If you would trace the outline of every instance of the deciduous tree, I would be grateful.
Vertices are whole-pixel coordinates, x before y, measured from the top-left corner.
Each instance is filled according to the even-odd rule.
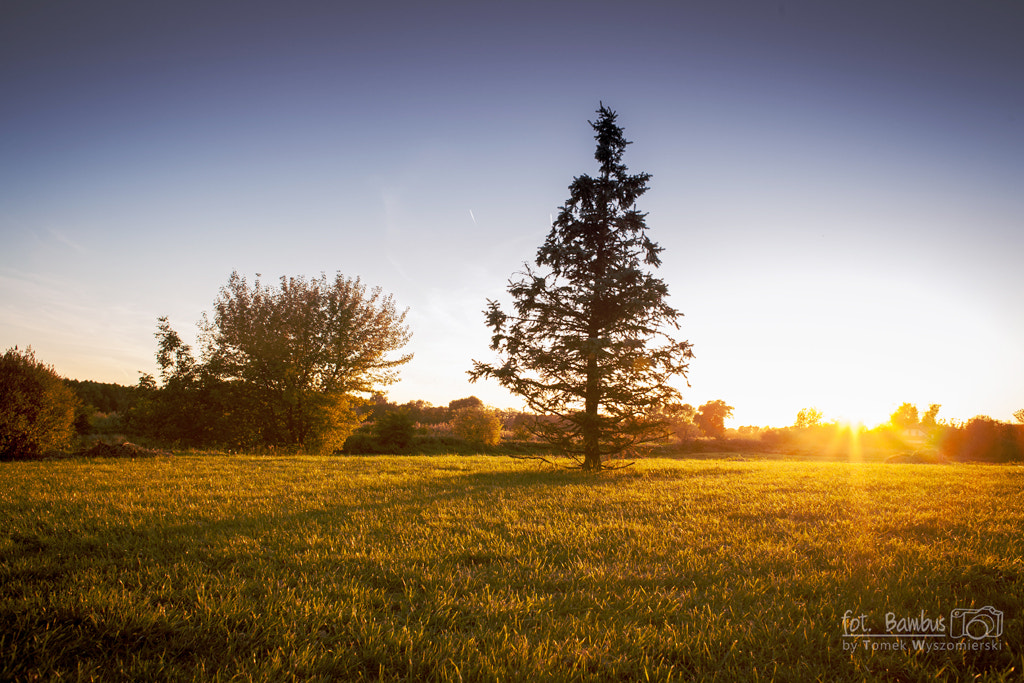
[[[822,413],[817,409],[812,407],[799,410],[797,415],[795,427],[802,428],[814,427],[820,424],[823,418]]]
[[[700,431],[695,422],[697,410],[692,405],[673,403],[663,407],[661,413],[670,430],[679,441],[689,441],[699,436]]]
[[[474,362],[471,379],[491,378],[523,398],[532,412],[555,418],[537,421],[538,435],[588,470],[602,469],[607,458],[666,435],[665,423],[656,417],[660,407],[679,399],[679,392],[669,384],[673,377],[684,377],[692,354],[690,342],[676,340],[672,335],[682,314],[668,304],[668,285],[650,272],[660,265],[662,248],[647,236],[646,216],[635,204],[648,189],[649,173],[629,174],[621,158],[628,143],[613,111],[602,105],[594,123],[598,176],[581,175],[572,181],[567,199],[531,266],[508,283],[508,291],[514,301],[512,312],[506,313],[497,301],[488,301],[485,318],[492,331],[491,347],[502,357],[495,363]]]
[[[728,405],[722,400],[709,401],[699,407],[695,420],[705,435],[717,438],[723,436],[725,431],[724,420],[732,416],[734,408]]]
[[[325,451],[340,447],[357,422],[352,402],[397,379],[397,369],[412,358],[411,354],[393,356],[409,341],[410,333],[404,322],[406,313],[398,311],[390,295],[384,296],[379,288],[369,290],[356,278],[321,276],[315,279],[281,277],[278,288],[262,284],[258,278],[252,285],[235,271],[217,296],[211,318],[204,315],[201,330],[202,355],[198,361],[163,318],[160,322],[157,357],[164,388],[182,388],[193,397],[201,393],[226,413],[206,440],[217,440],[218,435],[230,434],[231,441],[256,442]]]
[[[482,400],[475,396],[466,397],[466,398],[451,400],[448,405],[448,409],[452,412],[467,408],[473,408],[480,409],[484,408],[484,404]]]
[[[917,407],[909,403],[903,403],[890,417],[890,423],[895,427],[902,429],[908,429],[912,427],[916,427],[919,423],[919,417]]]
[[[921,418],[920,424],[923,428],[931,430],[935,428],[938,424],[937,417],[938,413],[941,408],[941,404],[930,404],[929,408]]]

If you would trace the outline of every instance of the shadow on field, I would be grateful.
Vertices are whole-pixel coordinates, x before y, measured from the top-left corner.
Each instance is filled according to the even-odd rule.
[[[281,561],[310,546],[306,537],[311,530],[330,530],[351,525],[354,515],[382,517],[411,504],[419,510],[429,510],[438,504],[491,496],[494,491],[541,487],[590,486],[602,484],[601,476],[569,471],[529,471],[506,473],[466,471],[446,477],[421,480],[404,485],[384,483],[367,485],[363,499],[357,502],[335,502],[303,509],[299,503],[287,504],[269,514],[200,517],[181,523],[168,524],[155,520],[140,526],[110,521],[102,524],[88,523],[72,528],[55,528],[40,522],[0,533],[0,573],[6,581],[6,594],[53,590],[75,575],[125,566],[135,571],[148,565],[183,568],[214,573],[237,570],[248,561]],[[289,547],[280,547],[281,538],[294,539]],[[274,539],[280,546],[267,545],[267,539]]]
[[[6,552],[0,553],[0,582],[3,586],[0,610],[0,651],[9,654],[0,660],[0,680],[33,680],[42,672],[53,679],[97,672],[101,679],[123,669],[124,663],[133,659],[165,662],[188,670],[197,666],[218,668],[254,656],[265,656],[274,650],[271,643],[260,644],[253,636],[260,631],[256,615],[218,611],[203,605],[204,598],[197,592],[238,565],[241,558],[219,553],[214,547],[235,534],[251,532],[256,524],[251,520],[225,520],[214,522],[140,528],[118,525],[76,535],[71,532],[36,529],[10,532]]]
[[[401,663],[396,643],[384,639],[391,621],[441,634],[456,631],[477,637],[513,623],[522,633],[584,614],[598,623],[652,630],[702,619],[704,634],[738,635],[748,643],[779,642],[792,652],[841,652],[842,612],[850,607],[869,614],[949,614],[950,608],[990,605],[1007,615],[1005,643],[1020,642],[1020,587],[1024,577],[1017,556],[1003,557],[990,540],[979,545],[979,557],[958,549],[980,533],[941,516],[915,516],[904,510],[921,504],[919,489],[899,497],[882,478],[860,492],[895,503],[886,516],[868,517],[824,505],[830,498],[804,481],[777,478],[741,483],[742,498],[713,486],[729,478],[755,476],[740,464],[718,461],[682,469],[626,470],[600,474],[542,468],[479,471],[457,462],[403,478],[401,470],[331,494],[330,484],[300,490],[316,473],[294,480],[273,499],[237,497],[228,505],[182,511],[157,508],[132,525],[127,518],[96,518],[87,506],[69,508],[64,524],[23,518],[18,527],[0,532],[0,654],[0,680],[73,677],[125,678],[124,662],[171,663],[187,677],[200,678],[199,667],[229,675],[245,662],[262,661],[282,651],[334,647],[349,653],[352,669],[338,669],[336,679],[372,677],[377,656]],[[671,503],[701,521],[681,546],[646,547],[631,540],[638,527],[617,523],[615,515],[553,535],[543,530],[547,515],[603,489],[667,479],[694,479]],[[957,673],[1009,666],[1019,650],[1008,650],[963,660]],[[542,500],[511,533],[502,513],[538,491]],[[298,608],[305,599],[330,606],[318,623]],[[267,461],[259,478],[279,483],[276,461]],[[940,668],[952,660],[937,654],[913,665]],[[843,533],[870,530],[860,541],[846,543]],[[643,524],[660,524],[660,505]],[[987,538],[1010,538],[1008,522],[999,536],[989,529]],[[501,504],[498,514],[481,514]],[[921,671],[907,668],[906,679]]]

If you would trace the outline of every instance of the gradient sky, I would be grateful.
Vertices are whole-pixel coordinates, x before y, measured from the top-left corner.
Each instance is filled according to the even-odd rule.
[[[902,402],[943,404],[939,417],[966,419],[980,413],[1004,420],[1024,404],[1024,7],[1018,0],[777,2],[731,0],[583,2],[343,2],[10,2],[0,6],[0,348],[33,346],[38,357],[68,377],[134,385],[140,371],[155,372],[155,319],[164,314],[187,339],[233,270],[263,279],[341,271],[390,292],[409,313],[415,355],[388,397],[441,404],[472,394],[502,408],[520,404],[493,383],[467,383],[471,359],[492,359],[482,312],[488,297],[508,303],[504,284],[540,246],[574,176],[595,171],[591,120],[600,101],[615,109],[632,145],[624,158],[631,171],[654,174],[643,201],[652,238],[666,248],[661,269],[696,355],[683,397],[689,403],[722,398],[736,408],[732,424],[791,425],[799,408],[817,406],[827,417],[879,423]]]

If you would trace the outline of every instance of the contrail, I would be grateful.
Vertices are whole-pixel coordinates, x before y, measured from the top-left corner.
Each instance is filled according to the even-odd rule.
[[[469,213],[471,218],[475,226],[476,224],[477,226],[477,222],[474,215],[472,210],[470,208]]]

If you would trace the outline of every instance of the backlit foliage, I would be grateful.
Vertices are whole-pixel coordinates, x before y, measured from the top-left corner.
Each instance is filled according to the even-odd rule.
[[[816,408],[812,407],[798,410],[796,421],[794,426],[798,428],[807,428],[819,425],[822,421],[823,417],[821,412]]]
[[[724,421],[733,415],[733,406],[729,406],[722,400],[713,400],[701,405],[695,416],[695,421],[705,435],[712,437],[720,437],[724,435],[725,429]]]
[[[201,328],[202,355],[198,360],[163,317],[159,323],[157,360],[161,371],[162,388],[154,394],[148,415],[143,405],[142,418],[165,438],[194,442],[228,444],[243,448],[270,445],[327,453],[339,449],[359,422],[353,407],[377,388],[397,381],[399,367],[411,359],[411,354],[394,356],[410,339],[404,312],[398,311],[390,295],[384,296],[379,288],[368,290],[357,277],[282,278],[276,288],[257,281],[252,284],[235,272],[215,301],[212,317],[204,316]]]
[[[480,407],[467,407],[456,410],[452,423],[452,429],[456,437],[462,439],[468,443],[489,446],[497,445],[501,441],[502,423],[493,411]]]
[[[37,360],[31,348],[21,351],[15,347],[6,351],[0,360],[0,460],[36,456],[48,450],[66,448],[74,435],[74,422],[77,399],[72,391],[51,367]]]

